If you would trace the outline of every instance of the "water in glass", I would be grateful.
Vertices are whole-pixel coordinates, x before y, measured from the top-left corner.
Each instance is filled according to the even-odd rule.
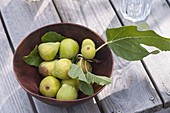
[[[125,19],[127,19],[134,22],[142,21],[146,19],[149,14],[150,13],[152,0],[121,0],[120,7],[120,11]]]

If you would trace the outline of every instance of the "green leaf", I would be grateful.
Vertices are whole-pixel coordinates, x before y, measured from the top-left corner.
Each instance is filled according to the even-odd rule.
[[[101,76],[93,74],[89,72],[87,72],[87,77],[88,83],[94,83],[94,82],[98,84],[104,86],[102,85],[107,85],[111,83],[112,81],[112,79],[105,76]]]
[[[115,54],[127,60],[133,61],[136,60],[141,60],[148,55],[151,54],[159,53],[159,51],[160,50],[165,51],[169,51],[170,49],[170,39],[162,37],[157,34],[153,31],[152,30],[142,31],[138,31],[136,26],[126,26],[118,28],[107,29],[106,33],[107,37],[107,39],[109,46]],[[147,45],[150,46],[155,46],[156,48],[160,49],[159,50],[148,52],[146,49],[141,46],[141,44]]]
[[[89,84],[85,82],[81,81],[80,82],[79,88],[84,94],[88,95],[92,95],[94,92],[93,87]]]
[[[38,67],[39,65],[42,61],[42,60],[38,53],[38,46],[37,44],[33,50],[32,50],[28,56],[24,56],[23,59],[27,64]]]
[[[51,31],[50,31],[48,32],[42,36],[41,41],[44,42],[60,42],[64,39],[67,38],[55,32]]]
[[[82,70],[81,67],[75,64],[73,64],[72,63],[71,68],[68,73],[70,77],[74,79],[77,78],[80,80],[85,82],[88,83],[88,82],[85,75]]]
[[[77,78],[80,80],[79,88],[84,94],[88,95],[92,95],[94,93],[93,88],[90,84],[91,83],[88,83],[86,76],[83,72],[80,66],[76,65],[77,64],[73,64],[72,63],[71,68],[68,73],[70,77],[74,79]]]
[[[77,56],[76,56],[72,58],[71,61],[72,63],[76,63],[77,59]]]
[[[139,23],[136,25],[138,29],[143,31],[144,30],[150,30],[150,26],[145,22],[140,22],[142,23]]]

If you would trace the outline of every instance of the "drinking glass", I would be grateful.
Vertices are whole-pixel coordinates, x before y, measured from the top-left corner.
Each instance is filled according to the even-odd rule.
[[[39,0],[25,0],[25,1],[30,3],[31,2],[41,1]]]
[[[124,18],[133,22],[144,21],[146,19],[150,12],[151,8],[152,0],[119,0],[121,1],[120,4],[120,11]]]

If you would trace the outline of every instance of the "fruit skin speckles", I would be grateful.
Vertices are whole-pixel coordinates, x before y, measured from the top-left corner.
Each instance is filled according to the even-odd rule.
[[[60,81],[54,77],[52,76],[48,76],[44,78],[40,83],[39,89],[41,94],[48,97],[55,97],[61,85]]]
[[[49,75],[51,76],[52,74],[53,69],[54,71],[55,62],[56,64],[57,60],[52,60],[54,61],[45,61],[40,64],[38,68],[40,74],[41,74],[45,77]]]
[[[87,59],[93,59],[95,57],[96,53],[96,49],[91,45],[86,45],[81,48],[81,52],[84,58]]]
[[[65,58],[72,59],[73,58],[78,54],[79,50],[79,45],[75,40],[68,38],[63,40],[62,40],[60,45],[60,49],[59,52],[60,58]]]
[[[94,47],[95,49],[95,44],[92,40],[87,38],[88,39],[84,39],[82,43],[82,47],[86,45],[90,45]]]
[[[69,79],[70,78],[68,74],[69,69],[70,70],[72,62],[68,59],[64,58],[59,60],[55,63],[54,69],[52,73],[53,76],[58,78],[61,79]]]
[[[77,99],[78,95],[78,93],[75,87],[71,86],[67,84],[63,84],[59,90],[56,96],[56,99],[63,100],[73,100]]]
[[[76,77],[76,79],[69,79],[63,80],[65,79],[61,80],[61,84],[64,85],[62,84],[67,84],[72,86],[76,88],[77,91],[79,91],[79,81]]]
[[[95,44],[92,40],[87,38],[88,39],[85,39],[83,40],[81,49],[81,53],[85,59],[93,59],[95,57],[96,53]]]
[[[40,55],[42,59],[48,61],[53,60],[58,52],[60,44],[60,42],[54,42],[56,43],[52,42],[47,42],[49,43],[43,43],[38,46],[39,55]]]

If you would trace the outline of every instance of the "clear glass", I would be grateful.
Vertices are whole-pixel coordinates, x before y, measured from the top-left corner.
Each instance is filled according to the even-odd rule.
[[[25,1],[30,3],[31,2],[41,1],[39,0],[25,0]]]
[[[126,19],[134,22],[143,21],[146,19],[150,12],[151,8],[152,0],[121,0],[120,7],[120,11],[124,18]]]

